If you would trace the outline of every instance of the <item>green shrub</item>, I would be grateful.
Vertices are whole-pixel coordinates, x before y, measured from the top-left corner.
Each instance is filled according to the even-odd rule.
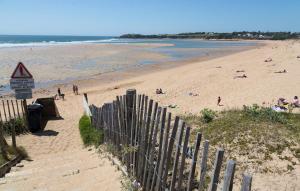
[[[3,123],[1,121],[0,125],[3,129],[5,134],[7,135],[11,135],[12,131],[13,124],[15,127],[15,131],[16,135],[24,134],[24,133],[28,132],[27,128],[26,128],[24,119],[22,118],[15,118],[17,119],[12,119],[8,121]]]
[[[89,117],[87,116],[82,116],[79,122],[79,128],[81,136],[82,139],[85,146],[89,146],[93,145],[97,147],[102,143],[103,143],[103,132],[100,130],[95,129],[92,125]]]
[[[244,114],[248,117],[250,117],[254,119],[255,120],[260,120],[272,122],[276,122],[284,124],[288,123],[287,122],[287,120],[284,114],[280,112],[277,112],[268,107],[261,107],[256,104],[255,104],[251,106],[244,106],[243,111]]]
[[[204,108],[201,112],[202,116],[202,120],[206,123],[209,123],[210,122],[217,116],[215,111],[214,111],[210,109],[205,108],[205,110]]]

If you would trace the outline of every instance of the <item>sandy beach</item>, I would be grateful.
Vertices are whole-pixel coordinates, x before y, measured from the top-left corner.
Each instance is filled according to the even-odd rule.
[[[274,104],[279,97],[283,97],[290,101],[296,95],[300,96],[300,59],[296,57],[300,55],[300,41],[289,40],[291,41],[262,41],[263,46],[259,46],[246,50],[210,59],[195,60],[186,64],[177,65],[171,68],[164,65],[148,66],[131,70],[115,72],[92,76],[90,79],[80,80],[68,84],[57,85],[53,88],[36,92],[35,97],[41,97],[54,96],[57,87],[61,87],[66,96],[66,101],[57,101],[58,108],[65,120],[49,122],[45,130],[51,130],[59,133],[55,136],[42,137],[29,134],[17,138],[18,143],[26,148],[34,161],[26,163],[24,169],[32,169],[35,164],[42,169],[46,163],[38,161],[52,160],[49,165],[62,165],[57,156],[74,156],[73,160],[69,159],[70,163],[78,159],[87,161],[80,167],[82,172],[97,165],[92,171],[92,178],[88,179],[83,173],[66,177],[63,183],[56,177],[51,177],[51,181],[45,181],[41,186],[40,181],[46,179],[34,178],[19,174],[27,178],[17,182],[11,181],[0,184],[0,188],[7,188],[12,187],[19,191],[26,184],[25,190],[36,189],[46,187],[50,190],[71,190],[75,188],[68,180],[79,180],[84,182],[81,178],[91,183],[97,181],[105,185],[105,190],[121,190],[119,180],[121,175],[111,167],[106,159],[101,158],[96,160],[92,153],[83,148],[77,127],[78,121],[83,112],[80,96],[73,95],[71,89],[72,83],[78,84],[80,93],[88,93],[89,102],[99,106],[106,102],[109,102],[117,96],[125,93],[126,89],[135,88],[138,93],[147,95],[164,106],[172,104],[178,106],[168,111],[177,114],[198,114],[202,108],[209,108],[220,111],[231,108],[240,108],[244,105],[250,105],[255,103],[268,106]],[[300,176],[300,168],[299,163],[290,174],[277,175],[271,174],[254,174],[252,190],[262,191],[267,190],[277,191],[286,190],[300,190],[299,180]],[[61,176],[71,170],[77,170],[74,164],[61,171]],[[161,88],[166,94],[158,95],[154,94],[157,88]],[[79,190],[85,190],[84,188],[90,188],[87,190],[96,190],[96,186],[92,188],[85,184],[87,187],[78,186]],[[223,107],[217,106],[217,96],[222,98]],[[161,55],[145,55],[161,59]],[[52,169],[51,173],[58,173],[61,169]],[[272,58],[272,62],[264,62],[268,58]],[[140,53],[138,51],[133,57],[139,57]],[[288,71],[285,73],[275,73],[284,70]],[[240,78],[244,73],[248,78]],[[198,95],[190,97],[190,93]],[[114,52],[107,52],[109,56]],[[97,51],[92,54],[97,56]],[[63,72],[68,72],[67,67]],[[39,175],[45,175],[42,171]],[[103,163],[107,165],[98,166]]]
[[[201,61],[197,61],[184,65],[176,66],[175,68],[167,69],[163,66],[155,66],[156,72],[147,73],[139,77],[140,69],[111,73],[104,75],[96,76],[88,80],[78,81],[81,91],[88,93],[92,100],[95,95],[97,100],[93,100],[93,103],[101,104],[112,99],[117,95],[124,93],[127,88],[136,88],[139,93],[144,93],[150,96],[164,105],[175,104],[179,106],[171,112],[182,113],[191,113],[196,114],[202,109],[207,107],[217,110],[221,110],[229,108],[239,108],[245,105],[250,105],[255,103],[260,105],[264,104],[268,106],[275,103],[279,97],[283,97],[290,101],[296,95],[300,95],[300,77],[298,73],[300,65],[300,61],[297,57],[300,53],[300,41],[263,41],[264,46],[212,59]],[[166,94],[162,95],[155,95],[155,88],[162,88]],[[218,107],[216,103],[218,95],[222,98],[223,107]],[[275,73],[285,69],[288,73]],[[272,62],[264,62],[268,58],[272,58]],[[198,96],[189,96],[188,93],[198,94]],[[248,77],[246,78],[238,78],[244,74]],[[72,90],[66,84],[66,91]]]

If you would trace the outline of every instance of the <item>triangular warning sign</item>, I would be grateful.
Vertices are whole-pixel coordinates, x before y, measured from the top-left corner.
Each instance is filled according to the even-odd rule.
[[[33,77],[29,71],[27,69],[22,62],[19,62],[12,75],[11,78],[33,78]]]

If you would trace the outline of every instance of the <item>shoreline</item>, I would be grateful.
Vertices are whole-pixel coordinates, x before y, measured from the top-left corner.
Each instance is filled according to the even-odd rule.
[[[65,79],[57,79],[46,81],[39,82],[38,80],[36,83],[36,89],[33,89],[33,93],[38,95],[51,93],[55,95],[56,89],[58,87],[68,88],[67,92],[70,92],[72,84],[76,84],[80,86],[89,87],[90,82],[99,81],[103,84],[114,82],[119,80],[123,80],[139,76],[148,74],[159,71],[173,68],[195,63],[196,62],[201,62],[221,57],[259,47],[265,45],[260,41],[248,46],[232,46],[216,48],[197,48],[194,50],[202,50],[204,54],[196,56],[189,56],[192,58],[174,58],[173,57],[174,61],[158,61],[157,55],[168,56],[158,51],[149,51],[152,56],[154,63],[147,64],[147,63],[136,65],[125,65],[113,70],[114,65],[111,66],[111,69],[98,74],[93,74],[85,73],[85,68],[81,72],[86,75],[80,76],[68,77],[67,75]],[[109,51],[115,45],[109,44],[82,44],[78,45],[57,45],[58,49],[67,49],[69,46],[73,50],[80,49],[85,47],[94,49],[99,47],[102,52],[107,47],[109,47]],[[141,51],[136,47],[140,47],[143,49],[147,48],[156,47],[154,48],[163,47],[174,46],[174,44],[156,43],[134,43],[128,46],[133,50],[130,51]],[[12,97],[13,93],[9,90],[9,86],[10,85],[6,84],[0,93],[2,93],[1,97]],[[53,46],[46,47],[45,46],[41,47],[37,47],[39,51],[53,51]],[[28,47],[19,47],[14,49],[10,49],[9,51],[28,51]],[[119,44],[121,45],[117,45],[117,50],[118,48],[129,47],[125,44]],[[193,47],[187,50],[189,51],[193,51]],[[181,51],[185,51],[183,47]]]
[[[160,71],[163,71],[175,68],[192,64],[204,62],[206,61],[224,57],[229,55],[238,54],[238,53],[265,46],[265,42],[260,41],[256,42],[255,40],[256,44],[252,46],[229,47],[223,48],[218,48],[220,49],[207,56],[208,55],[198,57],[181,60],[175,61],[169,61],[161,63],[149,64],[142,65],[136,66],[132,66],[113,71],[106,72],[87,76],[79,78],[80,79],[67,80],[67,82],[58,83],[51,85],[46,88],[43,87],[35,89],[33,92],[38,95],[43,94],[51,92],[55,93],[58,87],[64,87],[64,92],[71,93],[72,84],[76,84],[84,88],[90,88],[95,86],[95,85],[99,86],[105,84],[105,85],[114,83],[119,81],[128,80],[136,77],[140,77],[144,75],[153,74]]]

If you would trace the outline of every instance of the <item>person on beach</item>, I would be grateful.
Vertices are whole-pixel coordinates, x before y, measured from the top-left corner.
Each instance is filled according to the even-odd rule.
[[[79,95],[78,90],[78,86],[76,84],[75,86],[75,95]]]
[[[61,98],[63,99],[61,100],[64,100],[65,94],[63,94],[61,93],[61,89],[59,87],[57,91],[58,92],[58,96]]]
[[[221,106],[221,98],[222,97],[218,96],[217,103],[218,106]]]
[[[287,70],[285,68],[283,71],[273,72],[276,73],[287,73]]]
[[[73,83],[73,92],[76,96],[76,87]]]
[[[156,94],[163,94],[163,92],[161,88],[160,89],[156,89]]]
[[[239,78],[247,78],[247,76],[248,75],[244,74],[240,76],[235,76],[234,79]]]
[[[300,105],[299,101],[298,96],[294,96],[294,101],[293,99],[292,106],[294,107],[298,107],[296,108],[300,107]]]

